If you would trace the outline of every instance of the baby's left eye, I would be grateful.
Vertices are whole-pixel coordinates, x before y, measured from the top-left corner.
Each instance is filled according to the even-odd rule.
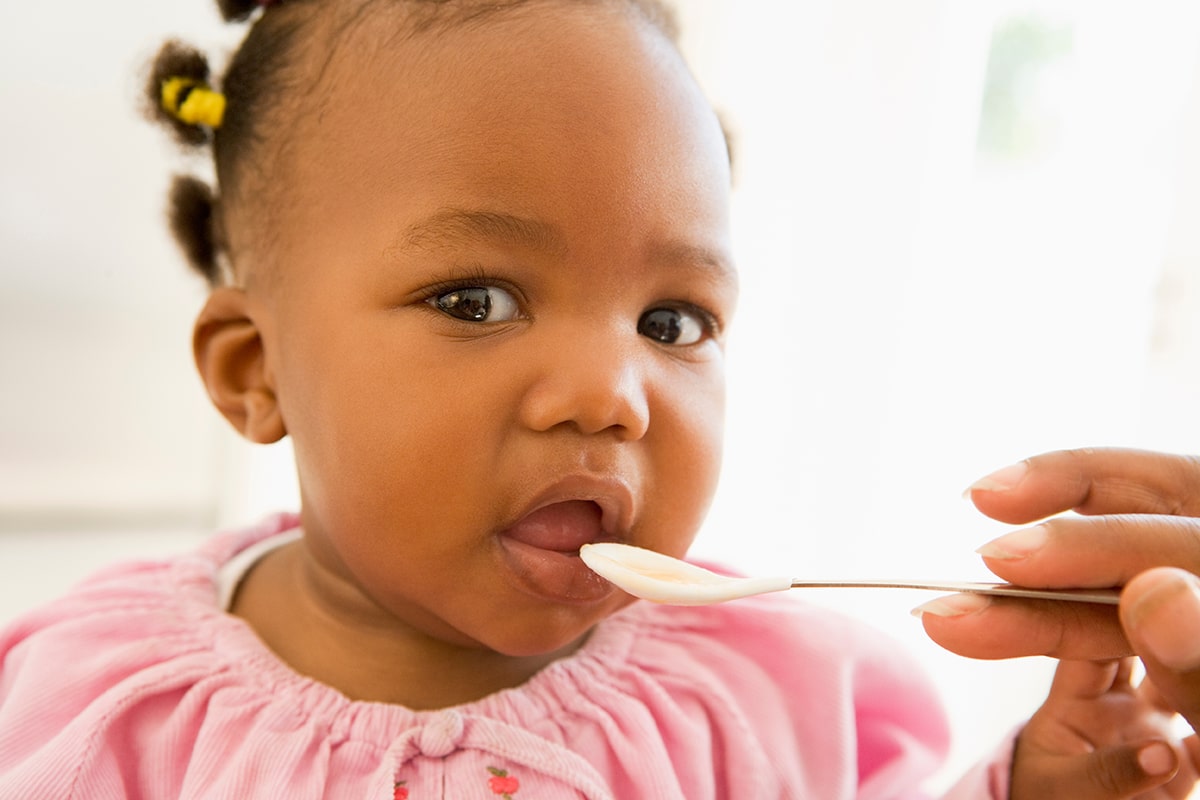
[[[515,320],[519,315],[518,304],[512,294],[505,290],[492,286],[473,286],[457,288],[434,296],[428,301],[437,309],[454,318],[471,322],[505,322]]]
[[[640,334],[660,343],[675,345],[688,345],[697,343],[703,338],[712,325],[700,312],[668,307],[661,307],[648,310],[639,318],[637,329]]]

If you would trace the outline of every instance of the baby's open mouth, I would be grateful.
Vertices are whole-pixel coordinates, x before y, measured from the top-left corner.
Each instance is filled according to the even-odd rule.
[[[596,502],[588,500],[568,500],[547,505],[537,509],[521,519],[504,533],[509,538],[533,547],[563,553],[577,553],[582,545],[605,539],[602,527],[602,510]]]

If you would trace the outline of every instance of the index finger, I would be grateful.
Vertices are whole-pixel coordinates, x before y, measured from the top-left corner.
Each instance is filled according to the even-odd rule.
[[[927,635],[943,648],[967,657],[979,659],[1001,659],[1042,655],[1063,659],[1087,661],[1106,661],[1130,656],[1133,651],[1120,625],[1116,607],[1090,604],[959,595],[928,602],[916,609]]]
[[[1087,515],[1122,514],[1150,514],[1200,516],[1200,460],[1195,457],[1121,448],[1098,448],[1055,451],[1036,456],[997,471],[977,481],[966,492],[981,512],[1006,523],[1022,524],[1070,510]]]

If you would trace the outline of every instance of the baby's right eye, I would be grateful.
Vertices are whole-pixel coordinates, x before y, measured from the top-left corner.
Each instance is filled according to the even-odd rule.
[[[466,286],[438,294],[430,298],[428,302],[440,311],[454,318],[470,322],[507,322],[519,318],[518,304],[512,294],[505,290],[494,286]]]

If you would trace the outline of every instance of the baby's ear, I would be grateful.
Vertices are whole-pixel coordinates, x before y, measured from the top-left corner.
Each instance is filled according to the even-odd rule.
[[[245,438],[253,442],[266,444],[278,441],[286,432],[267,362],[261,330],[250,312],[248,297],[241,288],[221,287],[212,291],[196,322],[193,333],[193,351],[198,370],[214,405]]]

